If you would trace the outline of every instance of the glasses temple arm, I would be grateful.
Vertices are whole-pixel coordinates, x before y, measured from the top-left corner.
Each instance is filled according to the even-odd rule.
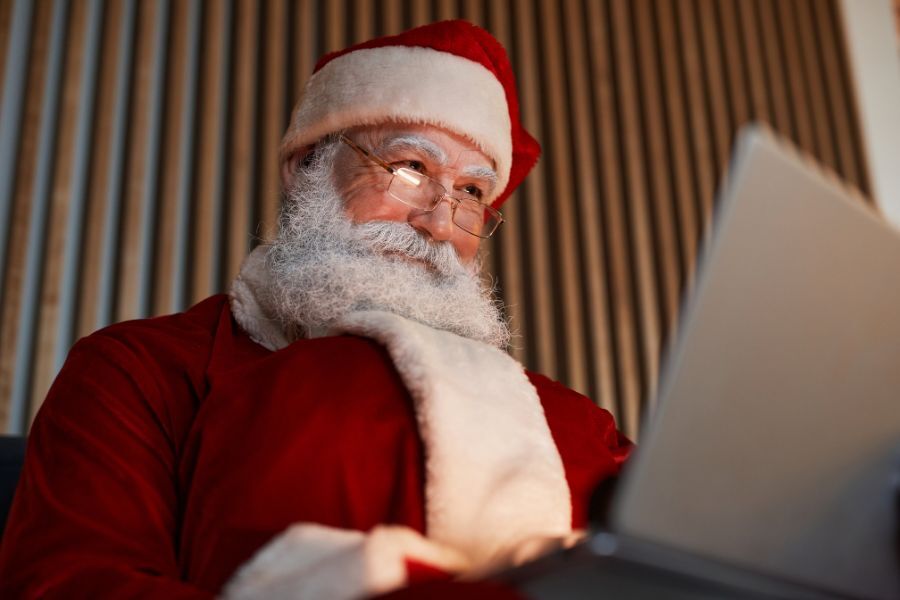
[[[339,139],[366,158],[375,163],[389,172],[389,173],[394,174],[396,170],[394,167],[360,146],[342,134],[341,134]]]

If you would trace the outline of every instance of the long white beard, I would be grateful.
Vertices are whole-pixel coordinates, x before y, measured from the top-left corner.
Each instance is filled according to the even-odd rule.
[[[293,188],[288,191],[282,211],[280,231],[267,256],[267,264],[273,276],[274,308],[280,320],[308,332],[327,327],[343,315],[356,310],[385,310],[430,326],[503,348],[508,344],[511,334],[491,290],[482,283],[475,267],[468,268],[461,263],[452,245],[447,242],[430,242],[405,222],[371,222],[355,225],[343,214],[343,203],[332,181],[331,168],[338,144],[332,143],[319,148],[312,164],[302,169]]]

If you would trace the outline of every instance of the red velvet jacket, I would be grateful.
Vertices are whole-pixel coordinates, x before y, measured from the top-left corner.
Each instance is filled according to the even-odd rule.
[[[347,336],[302,340],[274,353],[251,341],[233,319],[225,295],[210,298],[182,314],[113,325],[76,343],[31,429],[25,465],[0,551],[0,597],[212,597],[237,568],[268,540],[295,522],[311,522],[366,531],[381,523],[401,524],[425,532],[423,453],[411,400],[384,349],[369,339]],[[617,472],[631,445],[617,434],[611,415],[580,395],[538,374],[527,374],[538,392],[563,462],[573,501],[573,527],[585,526],[588,496],[599,480]]]

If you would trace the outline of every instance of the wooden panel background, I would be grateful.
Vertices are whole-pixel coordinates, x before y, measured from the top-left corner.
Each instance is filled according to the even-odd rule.
[[[487,27],[509,50],[518,76],[525,125],[544,143],[544,159],[505,209],[509,224],[491,243],[486,266],[496,277],[518,336],[510,352],[526,364],[586,393],[615,414],[632,437],[654,394],[662,350],[677,326],[679,306],[714,211],[714,197],[737,127],[750,120],[765,120],[864,192],[868,191],[835,1],[827,0],[353,0],[318,2],[311,0],[0,0],[0,414],[7,432],[25,431],[74,340],[114,321],[174,312],[227,287],[247,251],[273,233],[278,207],[277,145],[291,109],[318,55],[364,39],[440,19],[462,17]]]

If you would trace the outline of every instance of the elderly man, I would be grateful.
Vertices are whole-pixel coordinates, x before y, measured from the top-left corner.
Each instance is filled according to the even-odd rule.
[[[278,239],[250,254],[228,296],[214,296],[181,314],[115,325],[77,342],[33,426],[26,463],[0,555],[0,595],[7,597],[139,596],[168,597],[351,597],[387,591],[436,574],[475,574],[523,561],[585,528],[588,496],[596,483],[617,472],[629,449],[609,414],[559,384],[525,370],[502,351],[510,336],[496,302],[478,279],[478,246],[503,223],[498,208],[533,166],[540,149],[519,122],[514,82],[504,50],[487,32],[462,21],[435,24],[353,47],[321,59],[293,116],[281,152],[285,199]]]

